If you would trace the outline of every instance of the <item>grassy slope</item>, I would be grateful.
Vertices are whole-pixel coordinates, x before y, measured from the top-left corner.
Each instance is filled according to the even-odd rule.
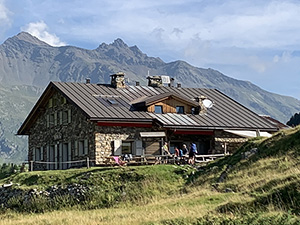
[[[167,165],[119,168],[100,168],[63,171],[35,172],[19,174],[1,181],[6,183],[10,180],[20,184],[22,188],[44,188],[49,185],[73,183],[92,184],[100,186],[107,193],[106,197],[100,194],[98,198],[106,200],[108,195],[111,202],[106,208],[82,211],[86,208],[97,208],[97,201],[75,208],[38,214],[22,214],[11,212],[0,214],[0,224],[101,224],[223,224],[300,224],[300,204],[300,127],[292,130],[281,132],[269,139],[256,139],[247,143],[232,156],[212,163],[199,169],[195,174],[194,168]],[[247,159],[243,159],[243,153],[257,147],[259,152]],[[218,182],[222,173],[227,178],[222,182]],[[226,194],[225,189],[234,191]]]

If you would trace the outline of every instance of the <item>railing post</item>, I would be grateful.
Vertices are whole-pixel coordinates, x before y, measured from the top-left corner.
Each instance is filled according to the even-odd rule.
[[[30,171],[33,171],[33,161],[30,161]]]
[[[87,169],[91,168],[90,167],[89,162],[89,157],[87,157]]]

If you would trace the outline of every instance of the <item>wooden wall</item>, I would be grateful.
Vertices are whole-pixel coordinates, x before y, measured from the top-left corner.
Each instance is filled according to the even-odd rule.
[[[163,113],[176,113],[176,106],[184,106],[184,113],[186,114],[190,114],[191,112],[192,107],[183,102],[181,102],[172,98],[171,98],[164,100],[160,102],[155,103],[149,106],[148,107],[147,111],[149,112],[153,112],[154,114],[155,109],[155,105],[161,105],[163,109]]]

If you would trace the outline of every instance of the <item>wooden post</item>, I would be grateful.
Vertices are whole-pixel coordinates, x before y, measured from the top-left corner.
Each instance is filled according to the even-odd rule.
[[[30,161],[30,168],[31,166],[30,171],[33,171],[33,161]]]
[[[87,157],[87,169],[91,168],[90,167],[89,162],[89,157]]]

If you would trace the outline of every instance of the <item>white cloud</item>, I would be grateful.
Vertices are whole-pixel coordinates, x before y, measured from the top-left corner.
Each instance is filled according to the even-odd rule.
[[[12,13],[7,9],[5,5],[5,1],[4,0],[0,0],[0,26],[3,33],[3,30],[11,25],[11,21],[10,17]]]
[[[55,34],[52,34],[48,32],[48,27],[46,23],[43,22],[45,21],[39,21],[41,22],[30,23],[24,27],[23,26],[22,30],[31,34],[36,37],[52,46],[62,46],[66,45],[66,43],[61,41],[60,40]]]

